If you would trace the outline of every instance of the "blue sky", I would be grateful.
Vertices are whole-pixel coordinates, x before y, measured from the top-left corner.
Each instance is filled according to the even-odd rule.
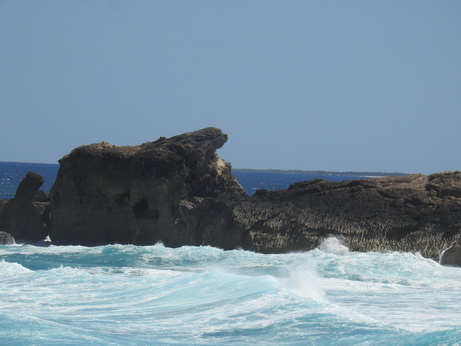
[[[54,163],[77,146],[102,141],[118,145],[133,145],[211,126],[220,127],[230,139],[218,153],[236,168],[287,169],[429,173],[460,169],[461,127],[461,1],[388,0],[384,1],[289,1],[253,0],[211,1],[53,0],[0,0],[0,161],[12,161]]]

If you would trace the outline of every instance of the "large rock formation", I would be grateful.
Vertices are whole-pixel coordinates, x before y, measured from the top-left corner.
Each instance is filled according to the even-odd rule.
[[[1,201],[0,206],[0,230],[7,232],[20,241],[37,241],[42,239],[47,235],[46,223],[48,212],[45,193],[39,189],[43,183],[43,177],[33,172],[28,172],[19,185],[14,199]]]
[[[319,246],[323,239],[333,235],[341,238],[352,251],[396,251],[417,252],[446,264],[461,266],[461,172],[448,172],[429,175],[413,175],[334,183],[319,179],[293,184],[288,189],[277,191],[260,190],[253,196],[248,196],[232,175],[230,164],[219,158],[215,152],[227,141],[227,136],[214,127],[136,146],[117,147],[106,142],[79,147],[60,160],[60,167],[56,181],[50,193],[50,206],[45,202],[37,202],[37,191],[42,182],[39,176],[29,173],[19,187],[15,198],[10,201],[0,201],[0,230],[9,232],[17,239],[42,240],[47,230],[55,244],[97,245],[114,243],[148,245],[161,241],[167,246],[196,245],[206,244],[227,249],[241,248],[264,253],[278,253],[310,250]]]
[[[350,249],[356,251],[396,251],[419,252],[424,256],[438,260],[441,253],[448,248],[454,247],[445,253],[451,256],[450,263],[456,263],[456,248],[460,265],[461,263],[461,252],[458,245],[461,239],[461,172],[447,172],[427,176],[419,175],[348,181],[334,183],[320,179],[292,184],[289,189],[277,191],[260,190],[252,197],[236,206],[228,216],[215,224],[215,227],[224,227],[231,232],[243,233],[242,247],[249,250],[267,253],[273,253],[313,249],[319,245],[324,238],[333,235],[342,238]]]
[[[215,151],[227,141],[227,136],[214,127],[201,130],[173,137],[169,139],[164,138],[137,146],[114,146],[106,142],[78,147],[60,160],[60,167],[55,184],[50,193],[52,219],[50,236],[54,243],[92,245],[114,243],[147,245],[161,241],[167,246],[172,246],[208,244],[225,248],[235,248],[241,239],[233,233],[227,233],[222,230],[205,230],[207,225],[231,205],[246,196],[243,189],[231,174],[231,165],[218,157]]]

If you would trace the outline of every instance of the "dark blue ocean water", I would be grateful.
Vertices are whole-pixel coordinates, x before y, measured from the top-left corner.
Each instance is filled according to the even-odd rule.
[[[95,247],[67,246],[38,247],[30,245],[0,246],[0,345],[224,345],[458,345],[461,341],[461,268],[441,267],[437,262],[409,253],[351,253],[338,239],[329,238],[316,250],[290,254],[264,255],[241,250],[225,251],[210,247],[195,247],[167,248],[160,244],[151,246],[113,245]],[[0,191],[9,197],[22,176],[31,169],[54,181],[57,166],[0,164],[2,180]],[[300,177],[255,174],[253,180],[247,171],[241,176],[237,170],[236,175],[246,189],[284,187]]]
[[[47,164],[27,163],[5,162],[0,162],[0,199],[10,199],[14,197],[16,192],[17,187],[28,171],[32,171],[41,175],[44,177],[44,183],[41,188],[43,190],[48,193],[54,183],[59,166],[58,164]]]
[[[334,182],[357,179],[368,179],[373,177],[365,174],[353,174],[329,172],[308,173],[304,172],[279,171],[261,170],[244,170],[234,169],[233,174],[244,188],[248,194],[254,194],[257,189],[277,190],[288,188],[290,184],[297,182],[310,180],[320,178]]]

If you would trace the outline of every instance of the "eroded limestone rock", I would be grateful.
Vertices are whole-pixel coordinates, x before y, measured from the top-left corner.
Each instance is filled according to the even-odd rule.
[[[183,134],[168,139],[164,138],[137,146],[115,146],[105,142],[78,147],[60,160],[60,167],[55,184],[50,193],[52,217],[52,230],[50,236],[53,242],[60,244],[77,244],[90,245],[114,243],[148,245],[161,241],[167,246],[214,244],[203,231],[210,222],[232,204],[246,196],[241,186],[231,174],[230,164],[219,158],[215,151],[227,141],[227,137],[221,130],[214,128],[207,128],[202,130]],[[235,248],[238,240],[232,239],[228,242],[219,244],[225,248]],[[227,238],[221,231],[220,237]]]
[[[248,200],[237,205],[224,223],[227,228],[244,234],[242,241],[242,247],[249,250],[266,253],[308,250],[318,247],[324,238],[333,235],[341,238],[352,251],[394,251],[419,252],[424,256],[438,260],[441,252],[459,239],[461,235],[461,200],[459,193],[461,186],[461,172],[446,172],[427,176],[418,175],[338,182],[330,182],[320,179],[293,184],[289,189],[277,191],[260,190]]]
[[[443,251],[442,263],[461,267],[461,172],[444,172],[426,176],[421,174],[364,180],[356,180],[332,183],[321,179],[296,183],[284,190],[274,191],[260,190],[253,196],[248,196],[232,175],[230,164],[218,157],[215,151],[227,141],[227,136],[214,127],[200,130],[135,146],[115,146],[105,142],[78,147],[60,160],[60,167],[56,181],[51,191],[49,206],[45,195],[36,193],[42,182],[37,174],[29,173],[19,187],[15,198],[9,201],[0,201],[0,230],[9,232],[17,239],[35,241],[43,239],[48,233],[55,244],[101,245],[114,243],[147,245],[163,242],[166,246],[197,245],[205,244],[227,249],[241,248],[264,253],[278,253],[313,250],[326,238],[337,235],[352,251],[390,251],[419,252],[424,256],[438,260]]]

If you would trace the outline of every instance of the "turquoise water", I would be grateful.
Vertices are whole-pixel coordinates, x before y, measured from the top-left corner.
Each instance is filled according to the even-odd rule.
[[[240,250],[228,251],[207,247],[166,248],[160,244],[145,247],[113,245],[98,247],[61,246],[39,247],[28,245],[0,246],[0,344],[89,344],[98,345],[185,344],[190,345],[253,344],[378,345],[451,345],[461,341],[461,269],[442,266],[417,254],[393,253],[351,253],[333,237],[313,251],[280,255],[263,255]]]

